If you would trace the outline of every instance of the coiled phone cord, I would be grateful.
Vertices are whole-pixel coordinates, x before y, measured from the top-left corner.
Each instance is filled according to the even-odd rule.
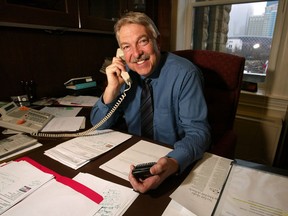
[[[85,136],[89,136],[98,135],[96,134],[89,134],[92,132],[96,130],[102,125],[110,118],[120,105],[122,103],[126,96],[126,92],[131,88],[131,82],[128,83],[128,88],[125,89],[115,104],[112,108],[106,115],[104,118],[91,128],[85,131],[76,133],[50,133],[36,132],[30,133],[31,136],[40,137],[58,138],[63,137],[74,137]]]

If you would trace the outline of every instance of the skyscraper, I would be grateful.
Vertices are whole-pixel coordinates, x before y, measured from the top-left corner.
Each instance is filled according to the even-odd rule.
[[[265,10],[265,12],[263,15],[251,16],[249,17],[247,29],[247,35],[252,36],[257,36],[272,37],[273,35],[276,19],[278,3],[278,1],[275,1],[271,2],[267,2]]]

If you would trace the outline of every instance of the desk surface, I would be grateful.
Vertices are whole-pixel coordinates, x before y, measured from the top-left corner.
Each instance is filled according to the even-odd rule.
[[[30,151],[17,157],[27,156],[50,169],[64,176],[72,178],[80,172],[89,173],[106,180],[126,186],[132,188],[129,182],[123,179],[109,173],[99,168],[99,166],[108,161],[140,140],[142,137],[132,136],[132,138],[126,141],[120,145],[116,147],[110,151],[100,156],[79,169],[75,170],[60,163],[56,161],[45,155],[44,156],[44,151],[49,149],[67,140],[67,138],[38,138],[38,141],[43,144],[43,146]],[[169,178],[161,184],[159,188],[156,189],[144,194],[140,194],[136,200],[132,204],[128,210],[126,211],[124,215],[161,215],[170,201],[169,195],[177,188],[188,174],[188,169],[183,175],[177,176],[173,176]],[[86,128],[90,127],[89,122]],[[4,138],[2,134],[0,138]]]

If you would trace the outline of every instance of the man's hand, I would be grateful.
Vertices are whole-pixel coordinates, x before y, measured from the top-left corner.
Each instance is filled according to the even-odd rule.
[[[176,173],[178,171],[179,167],[178,163],[175,159],[171,158],[163,157],[157,161],[157,163],[150,168],[150,171],[153,176],[147,178],[143,180],[139,179],[137,179],[133,176],[132,171],[134,167],[135,166],[131,165],[130,170],[129,177],[128,177],[131,184],[134,190],[140,192],[140,193],[144,193],[151,189],[156,189],[165,179],[171,175]]]
[[[121,71],[125,71],[125,65],[122,59],[117,57],[114,57],[111,64],[106,68],[106,73],[108,84],[105,90],[103,95],[103,99],[105,104],[111,103],[118,95],[121,87],[124,83],[124,81],[122,77],[121,76]]]

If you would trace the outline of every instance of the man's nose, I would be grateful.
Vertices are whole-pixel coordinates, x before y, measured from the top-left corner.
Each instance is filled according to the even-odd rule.
[[[140,59],[139,58],[143,55],[143,50],[137,46],[135,46],[133,50],[133,54],[134,58]]]

